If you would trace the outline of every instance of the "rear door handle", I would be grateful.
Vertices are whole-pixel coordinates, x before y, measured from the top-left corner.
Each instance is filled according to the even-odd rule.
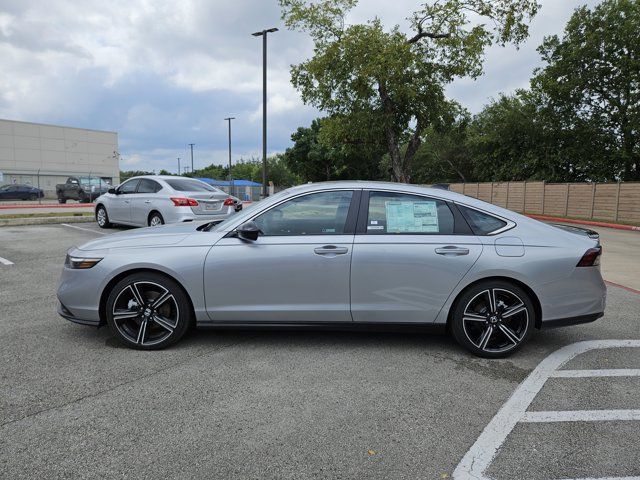
[[[145,200],[144,203],[149,204],[152,202],[149,200]]]
[[[314,251],[316,254],[325,256],[334,257],[332,256],[347,254],[349,249],[346,247],[340,247],[333,245],[324,245],[326,246],[314,248]]]
[[[441,247],[435,249],[435,252],[440,255],[448,255],[452,256],[469,255],[469,249],[467,248],[452,246],[453,245],[449,246]]]

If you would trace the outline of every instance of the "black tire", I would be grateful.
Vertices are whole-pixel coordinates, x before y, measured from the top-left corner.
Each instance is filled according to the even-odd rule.
[[[154,211],[149,214],[148,221],[148,226],[156,226],[163,225],[165,224],[164,220],[162,216],[159,212],[155,211]]]
[[[58,199],[58,203],[63,204],[65,204],[67,200],[68,199],[59,196]]]
[[[184,292],[175,281],[161,274],[153,272],[140,272],[126,277],[115,285],[109,294],[106,304],[106,316],[109,327],[119,341],[127,347],[144,350],[153,350],[165,348],[180,340],[189,329],[193,321],[189,300]],[[145,305],[140,306],[138,301],[141,297]],[[161,300],[158,306],[154,307],[153,302]]]
[[[33,194],[30,194],[28,199],[32,201],[34,201],[38,199],[38,197],[35,193],[31,193]]]
[[[113,227],[109,220],[108,214],[105,207],[103,205],[99,205],[96,209],[95,217],[99,227],[104,229]]]
[[[515,352],[527,341],[533,330],[535,322],[535,309],[532,301],[527,293],[519,287],[506,281],[498,280],[488,280],[476,284],[462,293],[455,303],[451,320],[451,331],[459,344],[478,356],[486,358],[504,358]]]
[[[81,193],[79,197],[79,202],[82,203],[89,203],[90,201],[90,197],[83,193]]]

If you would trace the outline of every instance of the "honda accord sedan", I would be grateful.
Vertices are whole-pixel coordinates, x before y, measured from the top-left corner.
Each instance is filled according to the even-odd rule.
[[[298,326],[344,328],[432,325],[448,330],[463,347],[483,357],[503,357],[519,349],[536,329],[589,322],[604,315],[606,289],[598,266],[602,250],[596,233],[548,225],[482,201],[448,191],[401,184],[369,182],[335,182],[304,185],[283,191],[220,223],[200,222],[122,232],[69,249],[58,290],[59,314],[74,322],[95,326],[108,325],[123,344],[138,349],[160,349],[179,341],[191,326],[203,327]]]
[[[175,223],[202,220],[224,220],[242,209],[238,199],[199,180],[184,177],[155,175],[135,177],[127,180],[116,188],[110,188],[106,194],[102,195],[95,200],[95,215],[98,225],[102,228],[109,228],[114,224],[137,226],[158,226],[167,223]]]

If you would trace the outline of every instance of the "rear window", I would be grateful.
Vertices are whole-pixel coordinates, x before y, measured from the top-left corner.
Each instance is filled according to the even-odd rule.
[[[459,208],[469,225],[475,235],[488,235],[508,225],[505,221],[483,212],[460,205]]]
[[[175,179],[165,179],[165,182],[170,185],[173,189],[177,191],[188,192],[196,192],[200,191],[211,192],[217,191],[212,187],[203,182],[198,180],[188,179]]]

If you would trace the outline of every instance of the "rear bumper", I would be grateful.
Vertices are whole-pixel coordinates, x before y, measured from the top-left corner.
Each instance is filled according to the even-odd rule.
[[[578,316],[544,321],[542,324],[542,328],[553,328],[562,327],[581,324],[588,323],[592,322],[600,318],[604,315],[604,312],[600,312],[598,313]]]
[[[178,207],[173,210],[173,215],[168,214],[165,218],[166,223],[177,223],[193,221],[204,221],[225,220],[236,213],[235,209],[232,207],[226,207],[222,213],[202,214],[196,214],[188,207]]]

